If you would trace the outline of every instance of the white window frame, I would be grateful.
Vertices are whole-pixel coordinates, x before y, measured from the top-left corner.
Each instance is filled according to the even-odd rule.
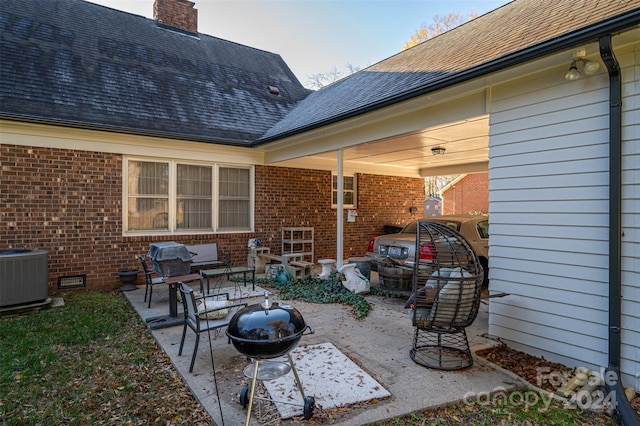
[[[357,197],[358,187],[357,174],[343,174],[343,180],[348,177],[353,179],[353,190],[346,190],[343,192],[349,192],[353,193],[353,203],[351,204],[344,203],[344,197],[343,200],[343,209],[353,209],[357,208]],[[337,192],[337,188],[334,188],[334,178],[337,178],[337,173],[332,173],[331,182],[331,204],[332,208],[337,208],[337,204],[333,202],[334,198],[334,194]]]
[[[219,233],[242,233],[254,231],[255,192],[255,168],[251,166],[223,163],[184,161],[161,158],[131,156],[123,158],[123,204],[122,212],[124,236],[171,235],[187,235]],[[128,217],[128,205],[129,201],[128,186],[128,179],[129,161],[152,162],[168,164],[169,169],[168,198],[168,228],[163,230],[150,229],[140,230],[129,230]],[[177,171],[178,165],[185,165],[208,166],[212,168],[212,224],[211,228],[201,229],[177,229],[176,224],[177,182]],[[249,209],[248,216],[249,226],[245,228],[224,229],[219,226],[219,167],[243,169],[249,170]]]

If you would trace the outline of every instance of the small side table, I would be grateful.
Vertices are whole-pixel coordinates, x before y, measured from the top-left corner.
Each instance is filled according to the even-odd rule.
[[[230,267],[214,269],[204,270],[201,271],[203,278],[206,278],[207,284],[207,289],[205,293],[203,287],[201,290],[203,294],[208,294],[210,293],[210,278],[218,278],[214,284],[214,293],[216,293],[216,289],[222,285],[222,281],[224,277],[228,278],[233,275],[242,274],[245,287],[247,286],[248,278],[248,274],[250,274],[250,280],[252,284],[252,290],[255,291],[255,268],[247,266],[240,266],[236,267]],[[236,290],[239,290],[237,282],[235,285]]]

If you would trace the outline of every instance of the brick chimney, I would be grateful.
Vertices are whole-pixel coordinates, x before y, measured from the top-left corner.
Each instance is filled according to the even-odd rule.
[[[158,25],[191,34],[197,34],[197,9],[194,8],[195,3],[187,0],[155,0],[153,7],[154,19],[157,20]]]

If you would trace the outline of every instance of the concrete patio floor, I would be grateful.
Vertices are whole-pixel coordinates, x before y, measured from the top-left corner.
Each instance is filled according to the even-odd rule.
[[[404,308],[405,299],[399,298],[385,298],[368,295],[367,299],[373,308],[364,320],[357,320],[348,306],[332,304],[314,304],[298,301],[289,301],[303,316],[307,324],[313,326],[315,333],[302,336],[299,346],[330,342],[390,392],[391,397],[353,406],[335,413],[335,425],[365,425],[418,410],[458,401],[501,388],[509,389],[518,385],[514,379],[483,364],[475,357],[473,367],[461,371],[449,372],[430,369],[413,362],[409,356],[414,329]],[[207,335],[203,334],[193,372],[188,372],[195,339],[194,333],[188,329],[183,356],[178,356],[182,325],[151,330],[153,336],[169,357],[196,397],[218,425],[244,425],[248,411],[237,402],[242,387],[251,381],[243,376],[243,369],[251,363],[229,343],[223,328],[216,338],[212,333],[211,345],[213,349],[217,390],[214,384],[214,371]],[[145,286],[138,286],[137,290],[123,292],[143,319],[169,314],[168,285],[155,285],[150,309],[144,301]],[[478,317],[467,332],[473,351],[497,343],[487,337],[488,302],[483,300]],[[259,303],[263,297],[258,291],[244,300],[250,304]],[[306,395],[313,395],[313,383],[303,383]],[[377,285],[377,273],[371,272],[371,285]],[[251,424],[260,424],[252,413]],[[178,311],[182,317],[182,307],[179,302]],[[292,420],[283,420],[280,424],[289,424]],[[277,294],[270,299],[278,301]]]

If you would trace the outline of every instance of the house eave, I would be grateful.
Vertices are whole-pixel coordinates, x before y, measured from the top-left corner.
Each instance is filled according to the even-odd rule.
[[[15,121],[29,123],[65,127],[69,127],[84,130],[91,130],[132,135],[168,139],[177,139],[185,141],[222,145],[237,147],[249,147],[249,142],[245,140],[234,140],[230,139],[224,140],[170,132],[160,131],[147,131],[140,129],[129,127],[102,125],[104,124],[94,124],[70,120],[59,120],[16,114],[0,113],[0,120]]]

